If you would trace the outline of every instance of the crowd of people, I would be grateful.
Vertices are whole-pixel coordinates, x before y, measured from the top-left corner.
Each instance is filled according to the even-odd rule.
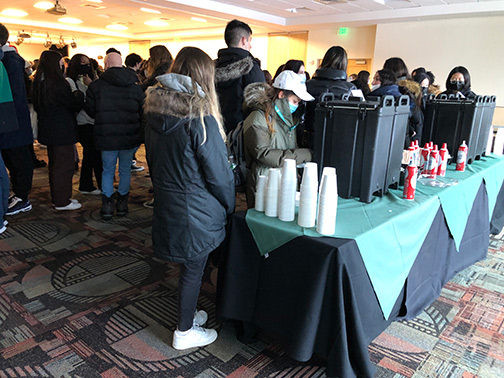
[[[101,214],[104,220],[127,214],[132,169],[142,169],[135,164],[135,152],[144,142],[153,190],[153,251],[160,258],[180,264],[178,306],[178,326],[173,339],[173,348],[183,349],[210,344],[217,338],[216,330],[203,328],[209,315],[195,309],[208,254],[224,241],[226,220],[235,208],[235,183],[226,148],[226,136],[241,124],[246,165],[248,169],[246,194],[248,207],[253,207],[256,178],[271,168],[281,167],[285,159],[295,159],[298,165],[312,160],[315,108],[327,92],[340,99],[360,93],[367,98],[408,95],[411,101],[409,126],[404,144],[421,137],[427,95],[442,93],[433,74],[424,68],[418,68],[410,73],[402,58],[392,57],[372,76],[366,70],[347,78],[347,53],[342,46],[331,46],[311,78],[302,60],[289,60],[273,75],[261,69],[260,61],[251,54],[252,30],[246,23],[234,19],[227,24],[224,37],[227,48],[221,49],[215,62],[199,48],[185,47],[174,58],[164,45],[151,46],[148,61],[133,52],[124,59],[118,49],[107,49],[103,70],[95,60],[81,53],[65,60],[59,52],[51,50],[43,51],[30,76],[26,62],[8,42],[9,33],[6,27],[0,24],[0,227],[0,233],[6,230],[8,216],[32,210],[29,198],[34,168],[46,164],[35,157],[33,147],[34,128],[37,141],[47,147],[50,194],[55,210],[77,210],[82,206],[72,195],[72,178],[75,171],[76,143],[82,144],[82,161],[79,184],[80,193],[102,196]],[[444,94],[472,98],[470,74],[464,67],[455,67],[448,75]],[[117,168],[119,173],[118,188],[113,188]]]

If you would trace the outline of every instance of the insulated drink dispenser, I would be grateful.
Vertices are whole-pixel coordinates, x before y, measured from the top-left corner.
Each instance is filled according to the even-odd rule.
[[[383,96],[380,101],[363,101],[351,98],[349,100],[323,101],[316,107],[315,125],[314,161],[318,163],[320,172],[324,166],[335,167],[337,174],[338,194],[343,198],[359,197],[362,202],[371,202],[373,194],[383,195],[386,191],[385,185],[388,168],[389,153],[393,130],[395,110],[395,101],[393,96]],[[400,143],[402,149],[405,134],[404,133]]]
[[[477,144],[476,149],[477,158],[485,155],[486,150],[486,146],[489,136],[491,129],[495,107],[496,107],[496,96],[484,96],[483,101],[483,113],[481,121],[480,133]]]
[[[409,96],[403,95],[396,99],[396,103],[392,130],[390,143],[389,154],[388,152],[387,173],[385,179],[384,191],[388,193],[388,188],[393,185],[396,189],[398,188],[401,169],[402,153],[403,153],[405,136],[406,136],[410,110]]]

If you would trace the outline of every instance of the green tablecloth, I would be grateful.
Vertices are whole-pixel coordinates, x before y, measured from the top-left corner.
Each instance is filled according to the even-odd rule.
[[[497,196],[504,179],[504,157],[491,155],[468,166],[465,172],[456,172],[453,164],[448,167],[446,177],[458,180],[458,185],[444,188],[417,185],[415,201],[402,200],[402,190],[391,190],[386,196],[374,198],[371,204],[362,203],[355,199],[339,199],[335,233],[333,237],[355,239],[385,318],[389,317],[390,313],[429,230],[440,204],[458,250],[473,201],[483,179],[485,183],[489,199],[489,212],[493,213]],[[270,218],[252,209],[247,212],[246,221],[261,254],[265,255],[296,237],[303,235],[320,237],[315,228],[309,229],[299,227],[296,220],[292,222],[283,222],[275,218]]]

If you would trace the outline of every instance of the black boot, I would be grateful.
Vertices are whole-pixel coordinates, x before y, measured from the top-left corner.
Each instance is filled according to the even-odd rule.
[[[104,220],[108,220],[112,219],[114,212],[114,201],[113,197],[106,197],[108,196],[102,194],[102,204],[101,213],[102,217]]]
[[[116,212],[118,216],[125,216],[128,212],[128,201],[129,193],[122,195],[118,194],[116,202]]]

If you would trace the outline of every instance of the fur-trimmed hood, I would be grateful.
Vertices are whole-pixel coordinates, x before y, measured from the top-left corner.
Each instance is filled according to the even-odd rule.
[[[190,77],[177,74],[167,74],[156,77],[158,84],[147,89],[144,110],[145,114],[152,113],[167,116],[171,116],[182,119],[199,117],[200,108],[203,108],[205,116],[210,115],[210,108],[208,103],[205,99],[205,95],[201,88],[197,85],[199,96],[195,96],[192,83],[192,79]]]
[[[402,80],[398,82],[399,86],[400,86],[405,88],[417,98],[422,97],[422,90],[420,84],[412,80]]]
[[[246,114],[249,111],[256,109],[265,110],[268,102],[270,101],[272,95],[273,87],[266,83],[252,83],[247,86],[244,91],[244,97],[243,108]]]
[[[239,48],[229,48],[220,50],[216,64],[216,83],[221,83],[234,80],[248,74],[253,69],[255,60],[251,54],[246,50]]]

